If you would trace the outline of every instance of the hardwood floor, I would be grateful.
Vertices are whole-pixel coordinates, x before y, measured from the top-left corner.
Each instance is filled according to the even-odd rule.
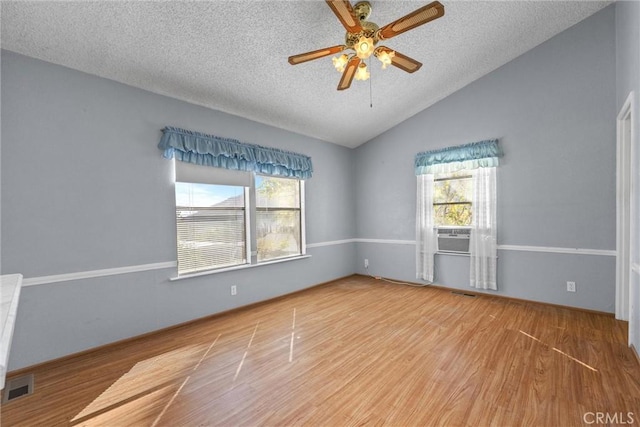
[[[595,424],[596,416],[610,425],[640,424],[640,367],[626,344],[626,325],[610,316],[498,298],[457,296],[441,289],[406,287],[359,276],[354,276],[270,302],[198,322],[35,369],[35,393],[1,405],[2,426],[55,426],[59,425],[104,426],[298,425],[489,426],[573,426]]]

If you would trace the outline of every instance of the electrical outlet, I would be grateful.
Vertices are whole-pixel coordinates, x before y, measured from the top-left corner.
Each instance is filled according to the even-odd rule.
[[[237,294],[237,287],[236,285],[232,285],[231,288],[231,294],[232,296]]]
[[[576,282],[572,281],[567,281],[567,291],[570,292],[576,292]]]
[[[369,263],[368,259],[364,259],[364,267],[367,268],[368,268],[369,264]]]

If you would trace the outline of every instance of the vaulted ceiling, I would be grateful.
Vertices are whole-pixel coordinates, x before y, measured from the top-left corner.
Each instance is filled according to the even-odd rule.
[[[294,66],[287,62],[287,56],[344,43],[345,30],[324,1],[216,1],[81,1],[2,1],[2,48],[172,97],[348,147],[355,147],[371,139],[603,8],[612,1],[441,1],[446,10],[443,17],[388,40],[384,44],[423,63],[417,73],[407,74],[394,66],[382,71],[376,61],[371,61],[371,81],[354,81],[349,90],[339,92],[335,90],[341,75],[333,68],[331,56]],[[428,3],[424,1],[389,1],[371,0],[373,11],[369,20],[382,26]]]

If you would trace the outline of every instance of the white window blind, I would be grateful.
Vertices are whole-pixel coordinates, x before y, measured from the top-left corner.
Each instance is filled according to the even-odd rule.
[[[303,254],[303,224],[302,220],[303,212],[302,194],[303,182],[295,179],[270,177],[257,175],[255,179],[256,197],[256,222],[257,256],[258,262],[299,255]]]
[[[247,263],[245,187],[239,186],[217,185],[210,184],[176,182],[176,209],[178,274],[188,274],[206,270],[233,266]]]

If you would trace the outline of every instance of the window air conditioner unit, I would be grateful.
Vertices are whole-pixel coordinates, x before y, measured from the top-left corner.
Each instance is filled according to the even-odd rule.
[[[471,229],[466,228],[437,228],[438,248],[438,252],[447,253],[452,253],[469,254],[469,246]]]

